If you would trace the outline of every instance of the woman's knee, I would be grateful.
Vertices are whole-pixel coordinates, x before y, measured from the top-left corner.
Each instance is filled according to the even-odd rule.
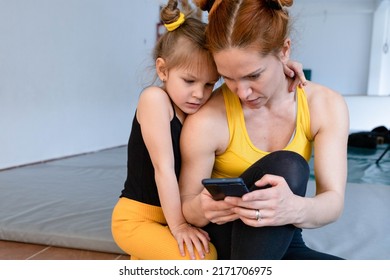
[[[266,174],[270,174],[280,176],[284,178],[295,195],[305,196],[307,184],[309,178],[310,172],[309,166],[306,160],[298,153],[290,151],[282,150],[270,153],[259,160],[246,170],[241,176],[244,180],[246,184],[250,187],[258,180]]]

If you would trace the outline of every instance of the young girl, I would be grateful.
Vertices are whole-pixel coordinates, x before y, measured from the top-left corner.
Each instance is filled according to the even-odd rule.
[[[181,163],[179,140],[182,126],[187,114],[193,114],[208,100],[219,77],[212,57],[205,47],[205,24],[197,19],[186,17],[177,7],[177,1],[169,0],[167,6],[163,8],[160,15],[167,31],[158,41],[154,50],[154,57],[157,75],[162,82],[162,87],[151,86],[143,90],[140,96],[128,144],[128,168],[127,177],[121,196],[113,211],[112,222],[112,230],[113,238],[120,248],[130,255],[132,259],[217,259],[216,251],[206,232],[187,223],[182,213],[178,185],[178,179]]]

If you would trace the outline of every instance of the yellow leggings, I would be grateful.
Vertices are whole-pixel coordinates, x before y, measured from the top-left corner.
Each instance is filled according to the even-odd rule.
[[[171,233],[168,227],[161,207],[154,206],[146,204],[126,198],[120,198],[114,208],[112,216],[112,222],[111,229],[114,240],[121,249],[131,256],[131,259],[148,260],[185,260],[190,259],[187,249],[185,257],[181,256],[179,251],[177,242]],[[212,260],[217,260],[217,253],[213,244],[209,243],[210,253],[206,254],[205,259]],[[196,251],[196,259],[200,259]]]

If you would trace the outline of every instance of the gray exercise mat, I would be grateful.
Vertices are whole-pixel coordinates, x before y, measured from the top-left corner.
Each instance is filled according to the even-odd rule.
[[[126,146],[87,154],[8,170],[0,171],[0,239],[99,251],[103,252],[122,253],[113,240],[111,233],[111,213],[122,189],[126,174]],[[307,245],[313,249],[337,255],[347,259],[390,259],[390,224],[389,220],[390,206],[390,181],[386,181],[389,172],[381,173],[381,170],[390,170],[390,154],[383,159],[380,166],[373,166],[377,155],[359,156],[354,154],[349,156],[349,170],[360,170],[350,176],[356,182],[349,182],[347,186],[345,208],[342,217],[336,222],[318,229],[304,229],[303,234]],[[307,197],[314,195],[314,181],[310,180],[308,188]],[[372,170],[376,171],[375,176],[370,175]],[[372,182],[377,177],[379,182]],[[359,180],[358,174],[363,175]]]
[[[126,147],[121,147],[89,154],[7,170],[0,172],[0,239],[74,248],[93,250],[105,252],[122,253],[112,239],[110,226],[112,209],[116,202],[122,189],[126,171]]]

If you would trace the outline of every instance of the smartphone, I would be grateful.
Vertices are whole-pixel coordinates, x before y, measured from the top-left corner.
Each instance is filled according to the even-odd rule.
[[[202,183],[212,196],[214,200],[223,200],[227,196],[231,196],[240,197],[249,191],[242,178],[208,178],[202,180]]]

